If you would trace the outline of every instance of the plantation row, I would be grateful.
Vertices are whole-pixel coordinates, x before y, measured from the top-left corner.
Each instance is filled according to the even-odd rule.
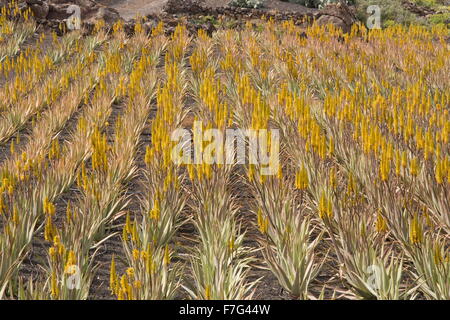
[[[450,49],[445,39],[447,30],[440,28],[399,27],[370,31],[356,24],[349,35],[330,27],[311,26],[304,32],[289,22],[278,24],[267,20],[261,30],[221,30],[208,37],[202,30],[194,38],[180,25],[172,36],[165,35],[161,24],[148,36],[137,23],[134,37],[127,37],[118,23],[109,36],[99,27],[87,38],[76,32],[48,40],[42,35],[35,44],[17,54],[9,50],[15,39],[0,42],[2,84],[0,88],[0,145],[4,151],[0,165],[0,298],[37,299],[86,299],[92,295],[94,277],[101,267],[95,259],[120,224],[121,256],[113,255],[108,265],[110,296],[119,299],[251,299],[265,279],[255,276],[258,267],[267,267],[290,297],[304,299],[342,298],[361,299],[450,299]],[[265,175],[261,164],[177,164],[173,159],[172,132],[181,127],[191,128],[190,120],[201,121],[202,128],[224,131],[230,128],[280,130],[279,167],[275,175]],[[45,255],[34,275],[24,276],[23,269],[32,253],[35,239],[46,242]],[[30,27],[1,20],[2,37],[16,28],[24,30]],[[151,129],[151,144],[142,146],[140,138],[148,124]],[[130,191],[138,184],[138,209],[132,208]],[[187,225],[193,226],[192,242],[180,240]],[[61,201],[67,194],[76,194],[75,201]],[[269,134],[268,148],[276,142]],[[142,165],[138,152],[145,149]]]

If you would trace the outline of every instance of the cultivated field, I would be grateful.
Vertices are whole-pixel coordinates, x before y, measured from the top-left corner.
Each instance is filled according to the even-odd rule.
[[[62,36],[47,32],[34,36],[36,24],[26,17],[26,22],[12,22],[0,16],[0,299],[439,299],[450,299],[450,51],[447,28],[399,27],[370,31],[356,24],[348,35],[331,26],[301,29],[288,22],[261,21],[255,25],[249,23],[243,30],[221,29],[208,36],[203,30],[192,36],[180,25],[173,34],[165,34],[161,23],[148,35],[137,22],[133,36],[127,36],[118,22],[108,34],[99,23],[89,36],[75,30]],[[182,152],[172,134],[182,129],[226,134],[226,128],[269,132],[259,144],[277,152],[268,165],[280,165],[271,173],[262,162],[250,163],[248,153],[243,163],[222,163],[223,149],[212,150],[200,135],[193,135],[194,153],[206,151],[196,164],[176,163],[173,156]],[[216,163],[205,161],[209,151]]]

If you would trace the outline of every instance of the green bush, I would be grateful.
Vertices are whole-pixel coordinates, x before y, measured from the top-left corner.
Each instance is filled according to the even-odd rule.
[[[357,12],[357,17],[364,23],[366,22],[369,16],[367,12],[367,8],[371,5],[378,5],[381,10],[381,23],[382,27],[386,27],[393,24],[411,25],[412,24],[426,25],[427,23],[426,19],[422,17],[417,16],[403,7],[402,0],[356,0]]]
[[[445,13],[432,15],[429,19],[430,24],[434,25],[439,24],[443,24],[449,26],[450,24],[450,13],[449,12]]]
[[[419,6],[435,9],[439,9],[439,8],[447,3],[448,5],[448,0],[446,3],[446,0],[411,0],[409,1],[413,2]]]

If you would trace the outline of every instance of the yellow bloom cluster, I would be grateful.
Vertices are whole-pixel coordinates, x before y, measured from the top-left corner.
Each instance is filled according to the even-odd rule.
[[[331,198],[327,195],[325,191],[323,191],[320,198],[319,203],[319,217],[322,219],[331,219],[333,216],[333,207]]]
[[[308,188],[309,182],[308,174],[306,168],[303,166],[302,166],[295,176],[295,187],[300,190],[305,190]]]
[[[105,133],[101,133],[97,127],[92,136],[91,141],[93,149],[92,160],[92,168],[101,172],[108,172],[108,154],[109,146],[107,142],[107,138]]]
[[[5,3],[2,7],[0,11],[0,26],[3,26],[7,20],[8,17],[20,18],[21,16],[26,22],[31,17],[32,13],[31,8],[27,8],[26,10],[22,10],[19,6],[19,2],[15,0]],[[1,33],[7,33],[5,32],[9,29],[3,30],[2,28]]]
[[[172,147],[176,144],[170,140],[174,123],[177,116],[181,112],[178,97],[173,95],[180,91],[181,86],[179,80],[179,68],[177,63],[166,65],[167,78],[167,82],[164,87],[158,88],[157,95],[157,103],[159,107],[155,118],[152,125],[152,143],[151,147],[147,147],[145,161],[148,167],[153,162],[155,158],[160,159],[162,168],[166,168],[172,165],[171,154]]]
[[[235,56],[234,56],[232,51],[228,50],[227,50],[224,57],[220,62],[220,63],[222,70],[227,71],[233,71],[235,75],[241,74],[241,73],[243,69],[243,64],[242,60],[236,60]]]
[[[269,221],[268,217],[264,217],[262,212],[261,208],[258,208],[257,215],[257,224],[261,233],[264,234],[266,234],[268,230],[269,225]]]
[[[413,218],[411,219],[409,229],[410,227],[409,235],[411,244],[415,244],[413,245],[420,244],[423,240],[423,228],[420,220],[418,214],[415,214]]]
[[[54,204],[47,199],[49,198],[45,198],[43,204],[43,210],[46,215],[46,220],[44,232],[44,239],[48,241],[52,241],[57,235],[57,231],[56,227],[53,223],[53,218],[56,212],[56,208]]]
[[[50,280],[50,294],[52,299],[59,299],[62,292],[67,289],[66,284],[67,277],[74,275],[78,269],[77,260],[77,256],[75,251],[67,249],[62,242],[59,235],[55,235],[52,241],[52,246],[49,248],[48,253],[50,260],[50,267],[51,271]]]
[[[191,65],[192,71],[196,74],[201,74],[202,71],[204,71],[207,65],[207,54],[203,48],[196,48],[193,52],[189,59]]]
[[[159,256],[149,244],[145,250],[133,249],[131,254],[133,259],[133,263],[134,267],[128,267],[123,275],[119,276],[116,269],[116,261],[114,255],[112,259],[110,269],[110,289],[112,294],[117,296],[118,300],[132,300],[138,298],[140,294],[140,290],[143,285],[143,280],[139,277],[150,277],[150,279],[155,276],[155,272],[157,272],[157,267]],[[166,266],[170,263],[171,255],[168,245],[163,250],[163,265]]]
[[[366,103],[366,95],[356,87],[355,92],[351,93],[343,88],[339,98],[326,96],[324,107],[328,117],[336,117],[340,120],[345,120],[353,124],[354,130],[353,137],[361,143],[362,151],[366,154],[371,154],[380,160],[380,176],[383,181],[388,180],[391,164],[395,164],[395,171],[398,176],[407,166],[408,160],[407,153],[393,143],[393,137],[400,135],[408,146],[423,156],[426,162],[432,155],[436,168],[436,175],[441,183],[448,173],[447,160],[448,156],[444,156],[443,151],[448,143],[449,135],[449,123],[448,110],[442,110],[441,105],[448,105],[450,101],[447,95],[436,91],[433,97],[428,93],[426,97],[420,91],[420,83],[409,90],[402,90],[398,88],[393,88],[389,99],[385,99],[381,95],[377,95],[372,103]],[[410,174],[416,177],[420,168],[419,158],[413,156],[410,160]],[[380,121],[386,123],[390,137],[383,133],[379,126]],[[432,104],[436,106],[437,112],[430,113]],[[336,111],[337,104],[343,106],[340,110]],[[427,126],[423,128],[424,120]],[[399,103],[407,100],[406,104]],[[401,105],[406,107],[400,109]]]
[[[207,125],[213,126],[216,128],[224,130],[226,126],[229,122],[228,106],[226,102],[221,102],[220,98],[222,91],[222,85],[220,80],[214,80],[214,71],[211,67],[202,72],[199,96],[204,104],[211,114],[210,118],[213,122]]]
[[[34,84],[46,74],[50,70],[54,69],[54,61],[47,55],[41,58],[41,49],[36,49],[32,50],[28,48],[24,51],[20,53],[18,57],[12,58],[6,57],[4,61],[0,65],[0,72],[3,72],[4,76],[8,77],[12,70],[16,75],[13,82],[5,88],[5,96],[9,98],[12,103],[16,102],[19,97],[31,89],[33,84]]]
[[[262,96],[261,92],[257,91],[251,84],[249,76],[247,75],[242,76],[240,79],[236,73],[236,81],[240,98],[240,102],[244,108],[248,108],[252,110],[251,117],[251,128],[255,130],[268,128],[268,123],[270,115],[270,110],[269,105],[265,98]]]

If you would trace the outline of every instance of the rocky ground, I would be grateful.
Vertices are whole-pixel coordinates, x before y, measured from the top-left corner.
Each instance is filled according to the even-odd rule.
[[[133,31],[135,19],[139,17],[147,19],[144,27],[150,30],[158,21],[164,21],[167,32],[171,32],[180,21],[187,25],[190,31],[195,32],[200,28],[213,32],[217,26],[212,22],[220,17],[235,21],[233,25],[237,27],[244,25],[246,21],[260,18],[264,15],[279,21],[292,19],[297,25],[304,24],[305,20],[311,21],[316,19],[319,24],[326,24],[331,23],[347,32],[357,20],[354,7],[350,7],[342,3],[331,4],[320,10],[309,8],[293,3],[276,0],[266,0],[262,9],[256,9],[236,8],[229,5],[232,0],[19,0],[22,9],[31,8],[37,21],[42,25],[60,32],[60,25],[65,24],[68,18],[72,16],[74,12],[73,5],[79,6],[82,24],[90,31],[97,20],[103,20],[110,26],[119,20],[123,20],[126,29]],[[432,9],[420,6],[408,0],[403,0],[403,6],[418,16],[424,17],[436,14]],[[0,4],[7,2],[12,0],[0,0]]]
[[[147,22],[145,27],[151,29],[157,22],[163,20],[169,32],[181,21],[186,24],[189,30],[193,32],[200,28],[205,29],[209,32],[214,30],[216,26],[210,21],[220,17],[236,21],[235,26],[243,25],[248,20],[258,19],[263,16],[277,20],[293,20],[297,25],[315,19],[320,23],[326,24],[331,22],[347,31],[356,20],[353,10],[345,5],[337,4],[330,5],[321,10],[308,8],[296,4],[274,0],[267,0],[263,9],[254,9],[238,8],[229,6],[229,0],[99,0],[21,0],[20,5],[22,9],[31,8],[35,18],[40,24],[60,32],[60,26],[65,23],[74,13],[73,5],[79,7],[82,23],[88,31],[99,20],[104,20],[107,25],[112,25],[119,20],[123,20],[126,29],[133,30],[134,22],[137,17],[146,18]],[[10,0],[0,0],[1,3]]]
[[[151,14],[160,14],[164,12],[164,8],[167,6],[168,0],[98,0],[97,2],[103,5],[116,9],[125,20],[129,20],[136,17],[137,15],[144,16]],[[267,10],[288,11],[295,12],[313,12],[318,10],[305,7],[297,4],[275,0],[266,0],[264,8]],[[232,0],[203,0],[203,6],[211,8],[227,7]],[[183,2],[182,0],[177,2]]]

